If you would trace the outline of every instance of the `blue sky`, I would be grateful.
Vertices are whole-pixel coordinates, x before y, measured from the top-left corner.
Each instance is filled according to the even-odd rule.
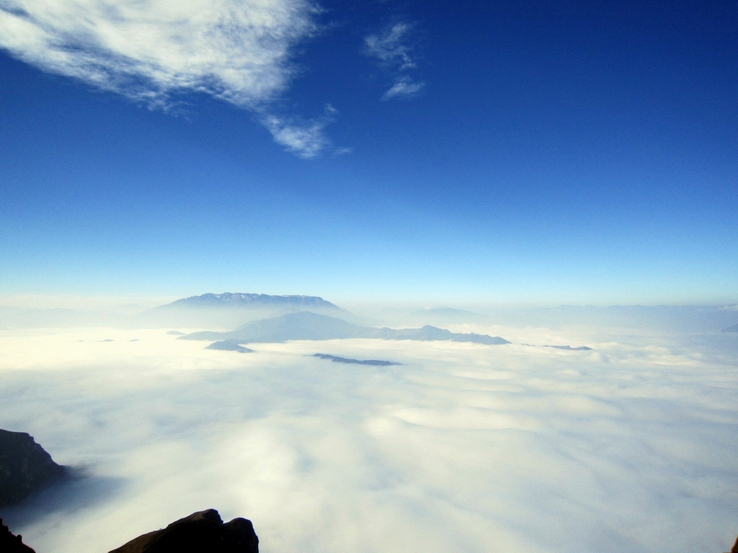
[[[738,5],[732,2],[467,2],[303,2],[298,0],[141,2],[2,0],[0,14],[0,294],[90,294],[189,295],[211,291],[318,294],[329,298],[406,299],[431,302],[650,303],[738,302],[738,104]]]

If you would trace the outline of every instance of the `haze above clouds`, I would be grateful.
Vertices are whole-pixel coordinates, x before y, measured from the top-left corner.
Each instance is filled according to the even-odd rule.
[[[724,551],[735,532],[734,514],[738,505],[738,375],[735,370],[736,343],[733,335],[676,335],[640,330],[625,334],[596,329],[488,328],[516,342],[506,346],[354,340],[253,345],[257,352],[244,354],[204,350],[202,343],[177,340],[163,330],[100,329],[4,331],[0,335],[0,419],[4,427],[31,432],[61,463],[87,467],[88,478],[42,494],[24,506],[2,510],[2,517],[41,553],[102,552],[197,509],[216,506],[225,517],[252,517],[264,552],[364,550],[368,551],[641,552]],[[390,360],[403,365],[383,367],[337,364],[311,356],[318,351],[348,358]],[[588,345],[593,351],[569,351],[529,346],[522,343]]]

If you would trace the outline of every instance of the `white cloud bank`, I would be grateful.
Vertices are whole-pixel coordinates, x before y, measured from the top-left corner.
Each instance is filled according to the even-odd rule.
[[[272,120],[269,104],[285,91],[293,74],[291,51],[293,46],[309,37],[316,29],[314,4],[303,0],[0,0],[0,46],[24,61],[47,71],[75,78],[103,89],[113,91],[154,107],[166,109],[171,105],[173,95],[184,92],[204,93],[253,111],[266,123]],[[314,157],[327,143],[320,124],[309,123],[301,128],[280,124],[266,124],[276,141],[302,157]]]
[[[735,341],[725,336],[693,337],[642,332],[631,337],[590,331],[584,334],[518,328],[502,334],[519,342],[587,344],[593,351],[571,351],[515,345],[493,347],[453,343],[421,343],[362,340],[260,344],[252,355],[203,350],[203,343],[176,340],[162,331],[160,330],[0,331],[0,427],[31,432],[62,464],[87,464],[92,478],[39,497],[24,507],[0,510],[0,515],[40,553],[100,553],[200,508],[216,507],[226,519],[241,515],[253,519],[264,553],[432,552],[539,553],[674,553],[727,550],[738,532],[738,379]],[[333,363],[305,356],[316,352],[403,362],[402,366],[376,367]]]
[[[379,33],[366,36],[364,40],[365,44],[364,50],[366,55],[377,60],[382,68],[393,76],[394,81],[392,87],[381,97],[385,100],[397,97],[408,97],[416,95],[424,88],[425,83],[414,81],[410,74],[413,70],[417,69],[417,56],[415,49],[411,43],[412,25],[405,23],[395,23],[386,27]]]

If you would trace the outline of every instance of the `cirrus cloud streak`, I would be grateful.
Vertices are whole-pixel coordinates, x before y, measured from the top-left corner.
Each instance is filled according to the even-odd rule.
[[[295,72],[291,60],[293,47],[316,32],[316,6],[304,0],[185,0],[177,2],[158,0],[111,2],[103,0],[0,0],[0,46],[14,56],[45,71],[75,78],[101,89],[118,93],[156,109],[170,110],[177,93],[204,93],[256,113],[262,123],[274,117],[272,104],[287,88]],[[303,157],[314,157],[327,143],[321,127],[309,122],[301,144],[285,138],[284,127],[275,131],[273,125],[266,125],[276,141]]]
[[[425,83],[414,81],[410,73],[417,69],[417,53],[411,42],[413,26],[407,23],[395,23],[387,26],[378,33],[366,36],[364,40],[364,53],[369,57],[375,59],[383,70],[393,77],[393,84],[381,98],[387,100],[398,97],[408,97],[415,96],[425,87]]]

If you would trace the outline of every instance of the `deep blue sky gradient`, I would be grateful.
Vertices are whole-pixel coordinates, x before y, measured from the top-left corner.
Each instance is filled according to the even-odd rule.
[[[339,112],[325,131],[337,148],[351,148],[349,153],[304,160],[282,150],[250,112],[199,94],[182,95],[174,112],[151,110],[121,96],[42,71],[0,52],[0,294],[56,293],[187,295],[212,291],[319,294],[329,298],[406,298],[440,302],[457,300],[591,303],[738,302],[738,5],[733,2],[527,2],[380,2],[360,3],[322,2],[324,31],[298,47],[294,60],[302,70],[281,100],[284,108],[308,118],[320,114],[328,102]],[[418,66],[413,75],[427,84],[419,96],[382,101],[389,77],[362,53],[362,37],[394,21],[412,22]]]

